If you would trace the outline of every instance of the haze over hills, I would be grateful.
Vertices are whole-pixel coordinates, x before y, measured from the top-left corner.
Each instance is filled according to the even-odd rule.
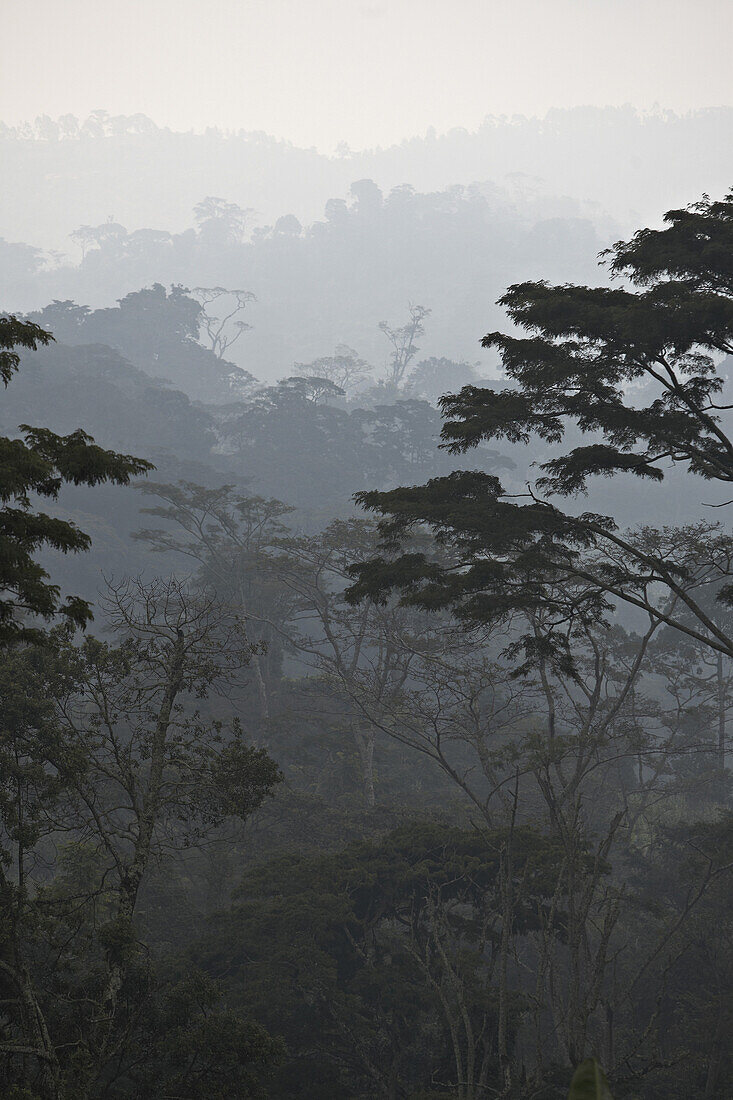
[[[173,132],[140,115],[111,117],[103,110],[82,121],[68,115],[55,121],[45,116],[23,127],[0,127],[5,182],[0,207],[0,237],[75,254],[67,235],[81,224],[96,224],[111,217],[131,230],[151,225],[176,232],[190,225],[192,207],[206,195],[219,195],[255,212],[254,224],[267,224],[290,212],[306,225],[319,217],[328,198],[345,197],[352,181],[370,177],[385,191],[406,183],[423,192],[455,185],[490,181],[502,199],[530,212],[583,214],[601,225],[611,218],[625,230],[659,217],[659,212],[705,191],[721,193],[733,178],[733,156],[725,136],[730,132],[733,107],[716,107],[680,115],[661,110],[645,114],[629,107],[553,109],[542,118],[488,117],[475,133],[458,128],[439,135],[432,131],[390,147],[351,152],[345,144],[332,156],[279,141],[263,133]]]
[[[0,843],[0,1100],[658,1100],[733,1100],[733,238],[733,100],[730,81],[731,0],[31,0],[3,8],[0,75]]]
[[[250,329],[228,356],[259,378],[273,380],[293,372],[293,365],[331,353],[337,344],[347,344],[380,367],[389,353],[377,326],[382,319],[397,324],[411,301],[432,310],[421,350],[425,355],[480,359],[479,339],[503,317],[493,303],[511,282],[527,278],[597,283],[605,277],[594,261],[598,251],[643,225],[658,224],[663,211],[709,192],[722,195],[733,178],[733,154],[724,138],[733,120],[733,108],[722,107],[685,114],[591,107],[549,111],[544,119],[490,118],[473,134],[457,128],[441,136],[431,132],[391,148],[351,152],[344,147],[331,157],[256,133],[174,133],[141,115],[113,117],[100,110],[82,122],[70,115],[0,131],[5,177],[0,213],[0,286],[6,308],[24,311],[66,298],[98,309],[152,283],[236,287],[256,295],[246,314]],[[238,224],[212,233],[213,220],[199,209],[206,196],[220,196]],[[84,226],[94,229],[88,241],[68,236]]]

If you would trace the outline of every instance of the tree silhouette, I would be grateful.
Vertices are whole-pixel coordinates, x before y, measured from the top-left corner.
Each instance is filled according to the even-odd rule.
[[[226,352],[251,326],[240,318],[248,303],[256,301],[255,295],[248,291],[218,287],[196,287],[193,292],[201,303],[202,311],[199,320],[200,327],[205,332],[212,350],[220,360]],[[222,312],[222,316],[216,316],[210,311],[212,307]]]

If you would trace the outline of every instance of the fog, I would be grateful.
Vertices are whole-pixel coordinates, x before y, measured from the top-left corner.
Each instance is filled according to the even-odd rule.
[[[4,13],[0,113],[0,375],[0,1095],[11,1100],[326,1100],[723,1100],[733,1094],[731,715],[733,704],[732,536],[733,120],[728,58],[733,9],[715,1],[340,2],[32,2]]]

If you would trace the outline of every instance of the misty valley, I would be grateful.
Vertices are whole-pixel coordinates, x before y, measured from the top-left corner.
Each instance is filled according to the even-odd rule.
[[[733,809],[730,766],[733,711],[733,194],[690,188],[683,203],[633,223],[565,196],[559,156],[588,115],[559,115],[546,128],[503,124],[426,140],[370,154],[375,178],[412,170],[419,187],[358,177],[367,155],[332,158],[255,138],[174,135],[143,118],[96,115],[0,132],[17,184],[73,190],[85,172],[110,196],[109,165],[123,164],[126,194],[155,158],[188,195],[207,156],[233,179],[246,152],[260,168],[258,201],[284,204],[263,223],[250,208],[214,195],[170,201],[177,230],[92,215],[66,234],[73,257],[17,240],[0,239],[0,497],[0,1096],[12,1100],[727,1100],[733,1097]],[[459,153],[472,168],[487,153],[506,162],[503,183],[448,183],[436,174]],[[505,174],[523,141],[536,143],[556,191]],[[644,128],[637,116],[597,114],[592,125],[621,143]],[[650,148],[680,139],[681,120],[645,122]],[[158,193],[139,197],[141,216],[159,219]],[[648,206],[653,171],[637,177]],[[297,170],[308,176],[297,206]]]

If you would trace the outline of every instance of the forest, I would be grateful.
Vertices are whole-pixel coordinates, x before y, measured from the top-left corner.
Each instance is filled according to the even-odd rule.
[[[691,195],[651,227],[626,233],[569,201],[521,200],[487,184],[381,187],[362,177],[307,225],[290,212],[256,227],[251,209],[211,195],[195,202],[188,229],[127,228],[113,217],[71,229],[75,261],[27,243],[1,241],[0,357],[0,1093],[8,1100],[644,1100],[725,1100],[733,1095],[733,811],[730,764],[733,705],[733,539],[728,521],[733,473],[733,194]],[[94,142],[94,126],[65,117],[40,134],[56,156],[63,141]],[[148,119],[120,122],[112,139],[152,140]],[[30,136],[4,131],[2,142],[20,144]]]

